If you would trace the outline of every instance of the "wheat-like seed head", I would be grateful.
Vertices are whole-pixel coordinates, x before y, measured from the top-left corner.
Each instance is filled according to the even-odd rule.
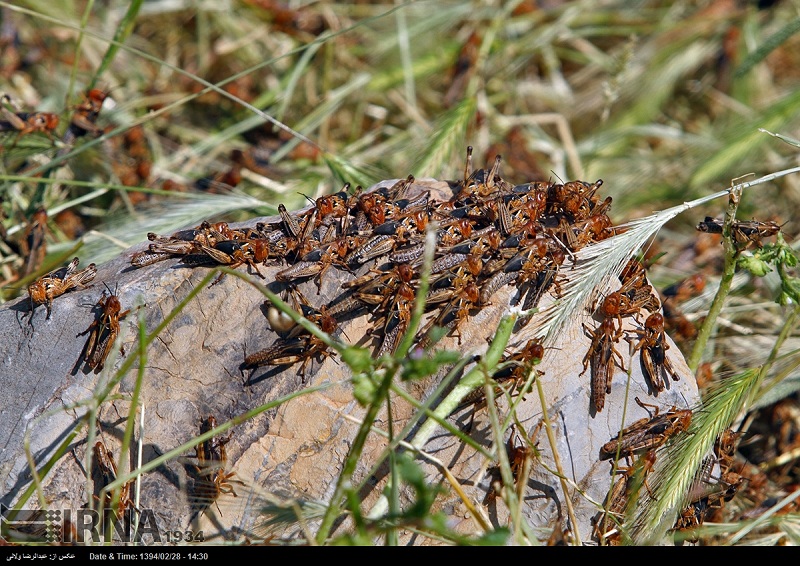
[[[767,175],[753,181],[736,185],[732,187],[617,226],[627,230],[622,233],[588,246],[575,253],[574,267],[567,271],[567,281],[562,287],[562,296],[541,311],[535,322],[534,333],[546,346],[553,346],[565,331],[569,332],[575,322],[580,320],[587,307],[599,296],[608,291],[627,263],[667,222],[684,212],[705,203],[728,194],[733,190],[742,189],[800,171],[800,168],[793,168]]]

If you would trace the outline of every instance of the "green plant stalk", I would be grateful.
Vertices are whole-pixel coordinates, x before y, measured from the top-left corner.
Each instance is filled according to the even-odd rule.
[[[92,475],[94,452],[92,449],[95,443],[96,433],[96,414],[98,403],[94,395],[85,403],[90,406],[82,421],[87,422],[86,455],[86,469],[89,472],[86,477],[86,494],[93,494],[92,479]],[[89,495],[88,500],[88,508],[94,511],[95,499]]]
[[[503,316],[499,323],[492,342],[481,361],[483,368],[475,365],[455,386],[451,392],[436,408],[435,412],[442,420],[450,415],[470,392],[484,384],[484,368],[491,372],[498,364],[502,357],[517,318],[517,313],[512,313]],[[424,422],[411,444],[421,448],[429,440],[438,425],[434,419]]]
[[[40,503],[45,502],[41,491],[41,480],[46,477],[55,464],[66,452],[78,433],[77,429],[71,432],[58,447],[54,454],[38,471],[30,450],[30,439],[26,436],[24,442],[25,451],[32,477],[32,483],[25,491],[15,505],[13,509],[9,512],[8,519],[13,520],[16,516],[17,512],[22,509],[35,490],[41,494]]]
[[[505,423],[501,423],[495,398],[495,385],[490,377],[488,370],[484,375],[484,386],[487,408],[494,437],[494,451],[497,457],[503,482],[504,498],[509,510],[509,514],[513,521],[513,538],[520,544],[529,544],[540,545],[539,539],[534,535],[522,516],[522,503],[527,482],[530,472],[532,457],[525,457],[523,467],[515,480],[508,454],[503,442]],[[529,445],[529,439],[522,428],[524,442]]]
[[[146,338],[146,329],[144,321],[140,313],[137,327],[139,336],[138,345],[138,356],[139,364],[137,370],[137,375],[131,397],[129,410],[120,450],[119,461],[116,469],[125,469],[122,464],[126,461],[128,451],[133,435],[133,431],[136,425],[136,416],[138,412],[139,400],[143,383],[147,359]],[[116,508],[122,489],[113,491],[111,509]],[[137,490],[136,497],[138,497],[141,480],[141,475],[136,477],[137,485]],[[134,541],[136,529],[134,529]]]
[[[526,540],[535,543],[540,543],[539,539],[534,535],[525,521],[522,516],[522,505],[519,504],[524,501],[524,496],[527,485],[527,481],[518,481],[516,487],[516,496],[518,507],[514,520],[514,536],[518,541]],[[523,464],[523,468],[519,477],[527,479],[530,475],[532,464],[532,458],[524,458]]]
[[[466,445],[483,454],[484,457],[491,458],[492,454],[487,451],[485,447],[477,442],[469,436],[464,434],[460,429],[452,424],[445,418],[441,418],[438,413],[430,409],[432,402],[439,398],[446,387],[438,387],[435,392],[431,394],[425,403],[421,403],[404,389],[394,384],[391,390],[412,405],[418,412],[398,436],[398,438],[405,438],[423,417],[434,420],[443,428],[455,436]],[[464,359],[459,363],[457,367],[462,368],[471,361],[468,359]],[[396,440],[396,442],[390,445],[387,449],[394,449],[400,444],[400,440]],[[380,462],[376,462],[374,472],[380,466]],[[447,384],[444,380],[442,384]]]
[[[101,492],[101,496],[110,491],[119,487],[129,480],[155,469],[200,444],[213,437],[224,433],[234,427],[244,423],[260,414],[276,407],[295,398],[327,389],[330,385],[320,385],[305,388],[278,398],[235,417],[213,429],[202,434],[157,457],[127,474],[121,475],[114,481],[105,486]]]
[[[508,453],[503,442],[504,432],[497,410],[494,388],[488,368],[479,363],[477,367],[482,368],[483,385],[486,403],[486,407],[492,431],[493,441],[491,452],[498,463],[502,480],[503,498],[509,510],[509,514],[513,519],[514,526],[513,533],[514,539],[519,541],[520,533],[521,508],[519,495],[516,490],[516,484],[509,459]],[[520,476],[519,480],[522,484],[527,476]]]
[[[341,472],[338,476],[334,492],[327,507],[315,539],[318,544],[324,544],[330,533],[333,524],[340,512],[340,506],[343,498],[352,487],[350,483],[351,479],[354,474],[372,424],[378,413],[383,401],[387,396],[398,367],[394,366],[386,369],[383,377],[380,382],[372,402],[368,407],[361,425],[347,455]]]
[[[80,56],[79,58],[80,51],[84,36],[83,31],[87,26],[91,12],[94,6],[94,0],[89,0],[86,5],[80,22],[80,26],[75,44],[74,55],[74,63],[72,66],[70,74],[70,78],[67,90],[67,98],[65,102],[67,105],[69,102],[69,98],[74,89],[79,66]]]
[[[90,447],[94,437],[94,421],[97,407],[108,397],[113,389],[129,371],[132,365],[138,358],[130,357],[124,361],[113,377],[103,388],[99,386],[89,401],[90,409],[82,421],[90,424],[88,440]],[[46,462],[41,471],[37,471],[30,450],[30,439],[27,430],[24,441],[24,447],[31,469],[33,480],[31,487],[23,493],[17,504],[16,508],[21,508],[27,501],[34,489],[40,489],[41,481],[52,468],[63,454],[62,447]],[[147,338],[144,347],[148,347],[158,335],[200,291],[204,289],[218,271],[212,269],[165,318]],[[106,491],[115,487],[121,486],[123,482],[118,480],[106,486]],[[70,439],[77,435],[79,428],[71,433]],[[88,461],[91,465],[91,450]]]
[[[389,511],[392,516],[399,516],[401,509],[399,498],[399,471],[397,467],[397,454],[395,450],[391,450],[388,454],[390,471],[389,478],[390,483],[389,488]],[[392,406],[391,398],[387,390],[386,403],[388,440],[391,444],[395,440],[392,413]],[[387,531],[386,536],[387,546],[398,546],[398,533],[396,527],[391,527]],[[360,505],[355,504],[351,507],[358,510]]]
[[[144,321],[140,320],[138,325],[139,333],[139,344],[138,353],[139,365],[137,369],[137,376],[131,398],[130,404],[131,406],[123,436],[120,454],[120,462],[123,462],[128,450],[136,423],[136,415],[143,382],[147,359],[145,342],[146,338],[146,333],[144,327]]]
[[[472,516],[485,532],[490,532],[493,528],[483,517],[464,492],[458,479],[454,477],[445,464],[430,454],[420,450],[403,440],[401,435],[397,435],[394,440],[390,443],[386,450],[395,450],[399,445],[416,454],[435,465],[452,487],[469,511]],[[377,468],[382,464],[384,457],[382,456],[366,475],[367,478],[371,477]],[[385,431],[374,426],[371,429],[373,433],[386,437],[388,440],[388,433]],[[406,393],[404,398],[412,403],[417,400]],[[481,445],[479,451],[483,452],[486,459],[491,457]],[[366,478],[355,491],[361,491]],[[393,387],[393,391],[402,391]],[[434,398],[437,396],[433,395],[430,397]],[[457,434],[464,435],[458,431]]]
[[[800,305],[795,304],[795,306],[786,318],[777,339],[766,360],[759,368],[756,384],[751,397],[744,406],[742,410],[747,410],[748,406],[767,391],[761,391],[761,386],[778,355],[780,349],[785,342],[794,330],[800,317]]]
[[[430,272],[436,248],[436,224],[430,224],[426,228],[424,253],[419,285],[415,296],[413,312],[407,329],[394,355],[395,361],[404,359],[411,347],[425,309],[425,298],[428,292]],[[390,480],[389,510],[391,515],[396,516],[400,514],[399,491],[399,485],[396,461],[396,450],[389,450]],[[394,442],[391,400],[388,391],[385,400],[388,419],[389,443]],[[391,546],[398,546],[397,528],[391,528],[387,534],[387,544]]]
[[[776,504],[753,521],[745,524],[739,531],[726,542],[725,546],[733,546],[750,532],[755,529],[761,526],[766,526],[770,521],[771,517],[775,515],[777,512],[791,503],[800,496],[800,490],[795,490],[789,494]]]
[[[718,289],[711,304],[707,315],[698,332],[697,338],[689,357],[687,364],[694,375],[702,360],[707,344],[716,325],[716,320],[723,308],[726,299],[730,291],[736,268],[736,262],[739,252],[731,236],[731,226],[734,221],[742,191],[741,184],[731,188],[723,226],[722,238],[724,254],[724,266]]]
[[[760,366],[728,379],[712,389],[706,399],[702,411],[695,411],[690,430],[678,441],[665,447],[663,456],[658,456],[668,464],[656,472],[652,485],[658,498],[650,505],[637,508],[638,516],[634,519],[631,530],[631,537],[635,544],[649,544],[660,539],[671,525],[664,525],[671,511],[685,507],[689,490],[704,457],[713,446],[715,440],[722,431],[730,427],[739,414],[743,413],[757,396],[761,385],[780,349],[795,328],[800,318],[800,305],[796,305],[787,317],[772,349],[765,362]]]
[[[542,417],[545,424],[545,428],[549,443],[564,495],[564,499],[571,524],[573,527],[573,534],[575,538],[575,543],[578,547],[581,545],[579,532],[577,527],[578,523],[575,516],[571,497],[568,489],[568,485],[564,478],[566,477],[562,466],[557,448],[557,444],[549,417],[548,411],[546,407],[546,399],[541,381],[541,379],[536,379],[536,384],[542,409]]]
[[[453,389],[437,407],[434,412],[435,418],[428,419],[420,427],[417,433],[410,443],[414,448],[421,450],[436,430],[440,422],[448,417],[471,391],[482,385],[484,381],[484,369],[476,365],[455,385]],[[500,321],[494,338],[481,361],[487,369],[496,367],[502,357],[506,346],[517,319],[517,313],[506,314]],[[372,518],[378,518],[386,512],[387,500],[382,496],[375,504],[368,515]]]
[[[142,449],[145,430],[145,404],[143,404],[139,413],[139,432],[137,458],[136,469],[140,468],[142,465],[143,453]],[[139,510],[141,503],[141,492],[142,476],[138,475],[136,478],[136,484],[134,505]],[[135,516],[133,528],[134,532],[138,532],[139,522],[140,518],[138,512]],[[144,331],[144,324],[142,321],[142,334]],[[141,345],[139,350],[142,350]]]
[[[345,495],[352,490],[350,480],[355,470],[373,422],[384,400],[388,398],[390,388],[399,367],[398,363],[388,363],[383,377],[369,406],[349,452],[337,481],[330,505],[327,507],[315,539],[318,544],[323,544],[327,538],[340,509],[340,503]],[[409,348],[422,314],[425,294],[422,290],[426,283],[423,276],[409,327],[398,349],[397,356],[403,357]],[[334,341],[298,313],[288,312],[292,310],[275,295],[259,285],[258,286],[275,305],[286,313],[299,325],[303,322],[309,325],[308,330],[325,335],[328,345],[333,345]],[[423,266],[423,275],[429,273],[435,246],[435,233],[429,229],[426,238],[425,260]],[[392,480],[392,491],[396,507],[397,491]],[[335,347],[340,353],[347,347],[336,342]]]
[[[627,424],[627,417],[629,404],[632,367],[632,354],[628,359],[628,365],[627,376],[623,407],[622,411],[620,429],[617,437],[618,443],[617,450],[613,459],[611,477],[616,479],[620,460],[621,440],[623,436],[623,432]],[[614,487],[615,480],[612,480],[609,485],[605,503],[602,508],[603,512],[608,513],[607,505],[611,504],[610,497]],[[624,526],[621,521],[612,515],[609,516],[616,522],[618,528],[623,528]],[[622,531],[623,541],[629,541],[630,539],[626,532]],[[635,492],[638,496],[638,490]],[[628,513],[625,514],[627,519]]]
[[[116,30],[115,34],[106,51],[100,65],[89,84],[89,88],[94,88],[99,78],[109,67],[119,49],[130,35],[134,28],[137,16],[144,0],[131,0],[127,10]],[[82,23],[81,30],[81,36],[85,27],[85,23]]]
[[[461,441],[483,455],[487,460],[493,456],[480,444],[446,420],[441,418],[430,409],[431,404],[438,399],[447,388],[452,380],[470,361],[469,359],[461,359],[442,381],[433,393],[422,403],[410,394],[402,387],[395,382],[393,382],[391,391],[415,407],[416,411],[400,433],[396,435],[393,440],[389,442],[367,473],[362,481],[357,487],[357,491],[361,491],[366,483],[377,471],[383,464],[389,452],[396,450],[399,446],[403,446],[420,454],[429,460],[434,461],[423,452],[402,440],[408,436],[422,418],[436,419],[442,427]],[[386,435],[385,431],[372,428],[377,432]]]

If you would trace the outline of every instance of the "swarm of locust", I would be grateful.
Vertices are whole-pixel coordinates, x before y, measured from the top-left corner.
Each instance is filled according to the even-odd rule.
[[[526,310],[534,308],[546,293],[559,293],[559,268],[576,250],[616,234],[608,214],[612,197],[601,198],[602,181],[538,182],[512,185],[499,176],[500,156],[490,168],[472,171],[471,147],[468,151],[464,176],[449,200],[436,202],[428,193],[415,191],[413,175],[389,187],[368,191],[346,185],[338,193],[317,198],[312,207],[292,214],[280,205],[278,220],[246,229],[233,229],[222,223],[208,223],[167,236],[151,234],[149,248],[132,256],[131,264],[140,267],[173,257],[188,265],[244,265],[261,276],[260,265],[283,264],[275,277],[296,311],[335,335],[344,320],[368,312],[370,320],[366,331],[374,344],[376,356],[393,353],[408,327],[420,279],[426,229],[435,226],[436,248],[425,302],[426,320],[416,336],[415,347],[429,349],[444,332],[458,337],[462,322],[492,303],[492,298],[503,286],[516,286],[520,306]],[[332,355],[325,343],[301,328],[278,322],[272,327],[281,335],[272,345],[244,357],[242,369],[300,363],[302,372],[312,359]],[[319,287],[332,268],[343,273],[340,293],[316,304],[297,289],[298,283],[313,279]],[[642,286],[634,286],[624,301],[628,309],[650,303],[641,297]]]
[[[603,511],[595,517],[593,536],[601,545],[617,545],[623,542],[621,527],[625,520],[629,508],[637,503],[637,497],[653,496],[647,481],[647,475],[655,464],[657,450],[672,437],[687,430],[692,421],[692,410],[674,407],[662,413],[656,405],[644,403],[638,397],[634,400],[645,410],[654,409],[650,416],[638,420],[621,430],[618,435],[607,442],[601,447],[602,458],[610,458],[614,463],[614,472],[621,474],[614,482],[606,500]],[[625,467],[617,467],[616,462],[623,457],[629,464]],[[646,489],[646,495],[639,490],[643,485]]]

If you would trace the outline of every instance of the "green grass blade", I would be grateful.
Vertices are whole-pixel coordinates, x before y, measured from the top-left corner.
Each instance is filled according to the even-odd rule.
[[[454,107],[443,114],[434,128],[433,133],[420,151],[420,155],[413,169],[415,176],[420,177],[430,176],[436,178],[444,171],[453,171],[452,165],[455,159],[463,159],[463,148],[467,146],[465,142],[468,125],[474,120],[477,107],[475,97],[466,97]]]
[[[96,85],[98,80],[105,72],[109,68],[121,45],[123,45],[133,30],[135,25],[137,16],[144,0],[131,0],[125,14],[117,27],[113,39],[110,43],[101,63],[91,81],[88,88],[92,88]]]

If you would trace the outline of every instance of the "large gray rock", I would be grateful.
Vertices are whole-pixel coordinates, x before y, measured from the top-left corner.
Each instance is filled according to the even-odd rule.
[[[164,543],[167,531],[203,530],[205,541],[267,537],[261,505],[270,501],[328,501],[365,410],[353,399],[349,369],[335,354],[307,367],[304,380],[296,366],[266,367],[244,372],[240,368],[245,356],[269,346],[278,336],[267,323],[263,294],[242,279],[229,275],[213,286],[204,286],[147,348],[139,368],[136,324],[139,319],[150,334],[208,273],[205,267],[187,267],[172,259],[134,270],[129,263],[133,253],[146,249],[145,241],[100,266],[94,284],[56,298],[49,321],[40,307],[30,316],[27,296],[0,306],[0,412],[2,416],[0,478],[3,504],[12,505],[33,485],[24,442],[38,468],[52,459],[57,448],[68,439],[68,449],[42,478],[41,492],[50,509],[80,509],[97,490],[86,478],[88,420],[97,394],[127,359],[137,358],[111,394],[96,407],[97,436],[117,456],[139,374],[142,378],[139,405],[145,419],[128,451],[127,470],[152,461],[198,436],[202,419],[213,414],[220,424],[287,395],[317,384],[327,387],[300,394],[235,426],[227,449],[233,490],[199,511],[191,496],[193,448],[141,475],[140,509],[151,509]],[[577,320],[538,366],[546,407],[569,493],[564,493],[544,428],[535,439],[542,459],[534,462],[524,492],[523,516],[545,540],[560,518],[567,522],[565,498],[570,498],[578,525],[572,526],[584,543],[591,540],[592,522],[612,480],[610,462],[600,459],[600,447],[618,433],[627,401],[627,423],[648,415],[633,399],[637,397],[666,409],[696,405],[700,401],[694,378],[673,343],[667,354],[681,378],[654,398],[642,375],[638,353],[630,360],[625,340],[620,345],[630,377],[618,368],[602,413],[590,412],[590,377],[581,364],[590,342]],[[508,525],[509,515],[501,499],[488,497],[493,463],[440,428],[424,446],[424,451],[446,466],[491,525]],[[113,356],[99,375],[76,365],[87,337],[77,335],[89,326],[105,284],[119,296],[124,309],[133,309],[122,322],[121,340],[125,356]],[[466,357],[482,354],[513,299],[515,288],[506,286],[492,298],[491,304],[464,322],[457,337],[446,337],[439,346],[461,352]],[[371,434],[354,479],[365,482],[363,511],[381,511],[380,495],[387,479],[385,465],[369,478],[365,478],[388,443],[384,436]],[[488,410],[470,406],[453,414],[449,420],[489,450],[492,439]],[[454,527],[467,535],[482,531],[455,490],[449,488],[434,506],[450,515]],[[354,276],[330,268],[319,293],[313,281],[300,285],[309,300],[322,304],[340,293],[341,281]],[[535,386],[517,406],[517,420],[532,435],[544,414]],[[426,380],[399,385],[421,400],[434,391],[443,372]],[[367,322],[366,315],[344,324],[342,340],[362,343]],[[416,412],[406,401],[394,397],[394,430],[399,430]],[[448,197],[448,183],[419,181],[416,188]],[[417,458],[433,484],[442,481],[442,472],[426,458]],[[253,278],[278,290],[274,276],[281,266],[260,267],[267,279]],[[512,335],[509,346],[525,345],[534,323]],[[401,542],[414,545],[431,542],[408,534]],[[297,525],[278,532],[284,536],[301,536]],[[385,431],[387,418],[383,411],[373,425]],[[509,416],[506,402],[497,402],[501,419]],[[39,506],[34,494],[25,506]],[[414,496],[410,491],[400,493],[406,502]],[[625,319],[628,331],[638,326]]]

